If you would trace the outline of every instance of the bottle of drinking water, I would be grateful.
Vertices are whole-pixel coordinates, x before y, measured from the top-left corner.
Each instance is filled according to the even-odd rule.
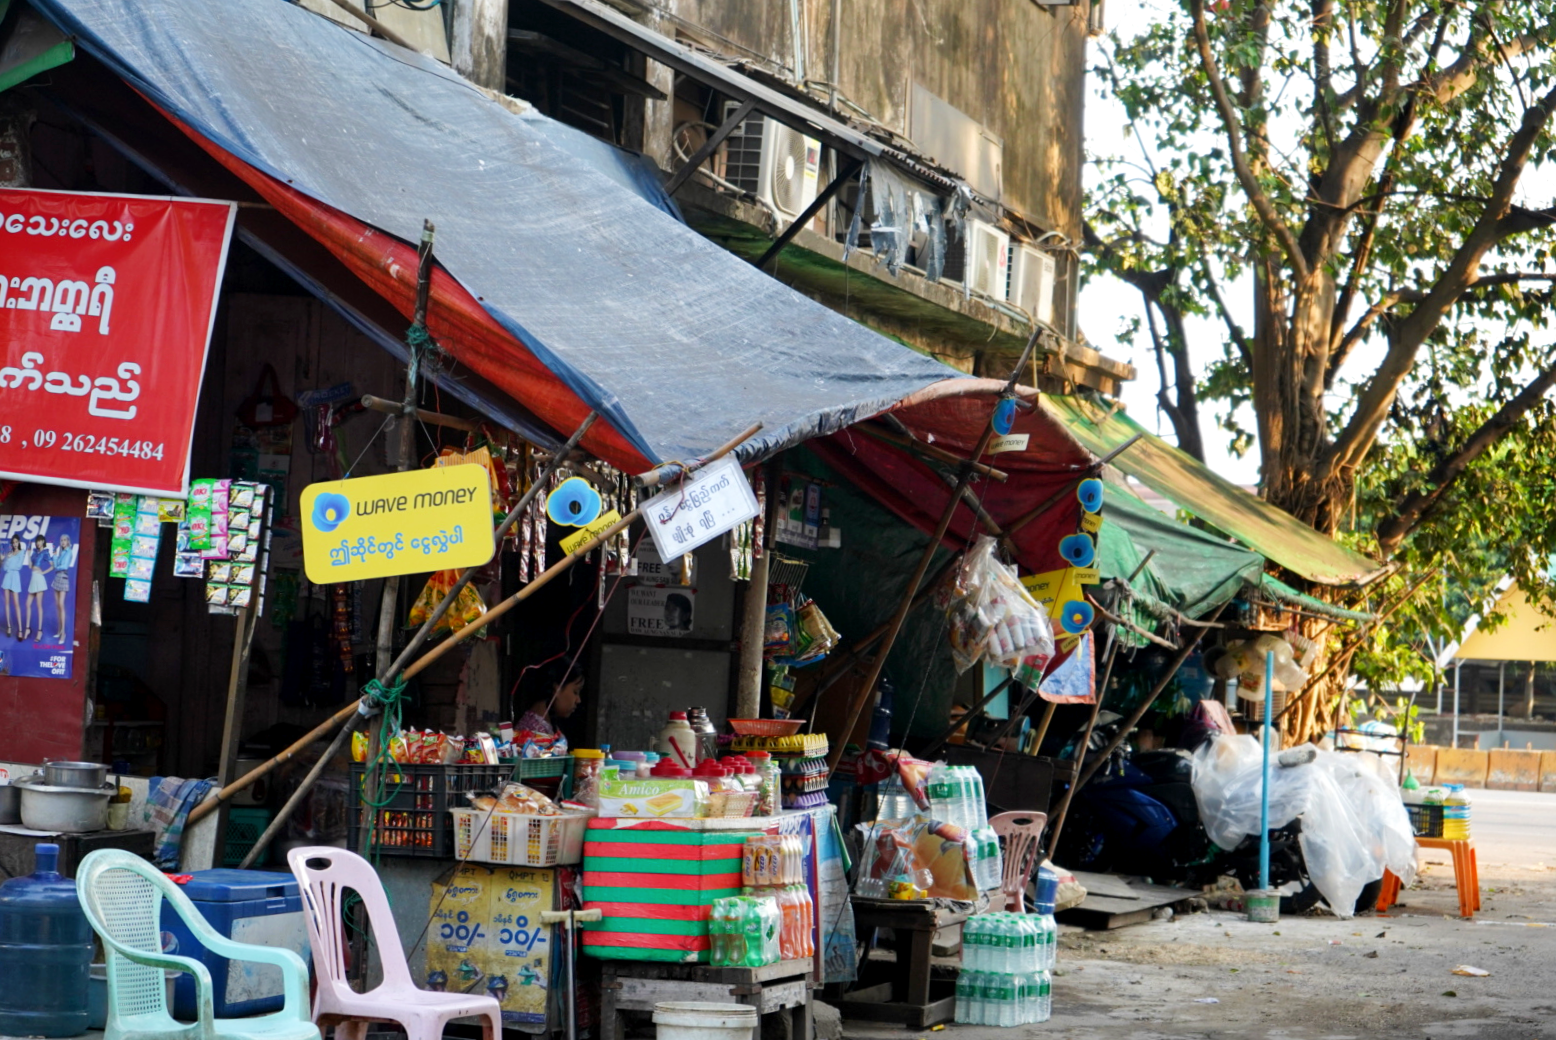
[[[976,973],[964,967],[957,978],[954,1021],[959,1024],[976,1024],[973,1015],[977,990]]]
[[[962,968],[963,974],[978,969],[979,965],[978,961],[981,949],[982,923],[979,917],[974,916],[969,918],[963,925],[962,938]]]
[[[1048,1021],[1051,1016],[1052,1008],[1052,977],[1050,971],[1045,970],[1036,973],[1036,984],[1038,991],[1036,1017],[1032,1020],[1039,1023]]]
[[[971,806],[971,816],[972,826],[981,827],[987,826],[986,794],[981,775],[975,767],[968,766],[966,770]]]

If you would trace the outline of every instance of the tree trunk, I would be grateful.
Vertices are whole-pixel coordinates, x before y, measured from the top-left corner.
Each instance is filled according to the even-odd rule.
[[[1524,718],[1530,719],[1534,718],[1536,666],[1534,662],[1529,662],[1525,679],[1525,701],[1522,714]]]

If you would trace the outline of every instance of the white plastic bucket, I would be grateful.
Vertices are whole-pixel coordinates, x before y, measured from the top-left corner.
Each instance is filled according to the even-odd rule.
[[[653,1018],[657,1028],[657,1040],[751,1040],[759,1019],[756,1008],[740,1004],[705,1002],[656,1002]]]

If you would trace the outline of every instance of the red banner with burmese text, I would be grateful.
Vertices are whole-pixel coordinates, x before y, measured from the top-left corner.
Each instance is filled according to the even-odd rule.
[[[0,478],[181,497],[187,492],[189,454],[197,404],[236,206],[230,202],[0,188]]]

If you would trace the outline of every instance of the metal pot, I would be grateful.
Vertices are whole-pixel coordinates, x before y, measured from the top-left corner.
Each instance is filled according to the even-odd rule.
[[[116,792],[115,788],[107,786],[88,788],[48,785],[35,777],[17,781],[13,786],[20,789],[20,812],[23,825],[34,830],[57,833],[85,833],[106,829],[109,802]]]
[[[20,788],[8,783],[0,783],[0,824],[16,824],[21,822],[20,809],[20,801],[21,795]]]
[[[109,767],[98,763],[74,761],[45,761],[43,768],[44,782],[49,786],[79,788],[99,788],[105,783]]]

